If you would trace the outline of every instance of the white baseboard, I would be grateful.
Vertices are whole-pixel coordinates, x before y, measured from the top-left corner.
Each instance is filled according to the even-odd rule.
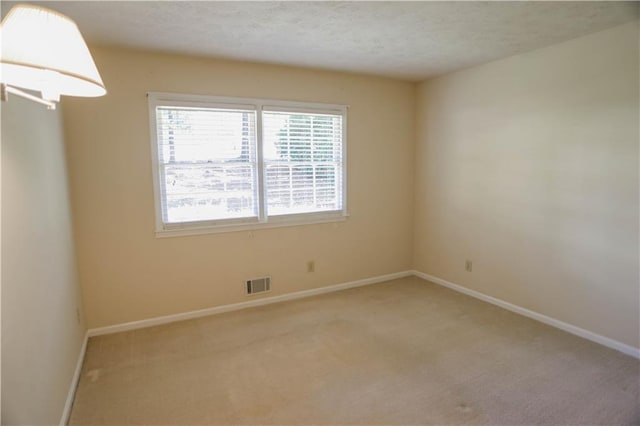
[[[403,271],[395,273],[368,278],[334,285],[269,297],[243,302],[218,306],[209,308],[130,322],[97,328],[89,329],[88,334],[89,337],[149,327],[169,323],[196,318],[270,304],[328,293],[356,287],[388,281],[413,275],[414,271]]]
[[[66,426],[68,423],[76,391],[79,381],[86,351],[87,344],[88,340],[88,332],[86,332],[82,343],[74,373],[68,393],[67,399],[65,404],[60,422],[60,426]]]
[[[413,271],[414,275],[423,279],[492,304],[538,321],[570,333],[624,353],[640,360],[640,349],[581,328],[513,304],[497,298],[492,297],[471,289],[419,271]]]
[[[413,270],[414,271],[405,271],[358,280],[334,285],[242,302],[175,314],[91,329],[87,330],[87,337],[116,333],[212,315],[308,297],[382,282],[405,277],[413,275],[459,292],[498,306],[603,345],[640,359],[640,349],[547,316],[527,309],[445,280],[422,272]],[[77,383],[82,363],[80,358],[73,383]],[[65,414],[70,409],[73,398],[70,392],[70,399],[65,407]],[[86,347],[86,337],[81,352],[83,358]]]

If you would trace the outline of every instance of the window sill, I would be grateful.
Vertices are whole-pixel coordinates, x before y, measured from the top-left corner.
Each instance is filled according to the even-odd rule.
[[[156,238],[164,238],[213,234],[258,230],[275,228],[299,226],[339,222],[343,222],[347,220],[349,215],[345,213],[341,213],[337,215],[308,216],[304,218],[282,218],[274,217],[268,222],[247,223],[239,224],[204,226],[191,225],[183,227],[178,227],[170,229],[162,229],[154,231]]]

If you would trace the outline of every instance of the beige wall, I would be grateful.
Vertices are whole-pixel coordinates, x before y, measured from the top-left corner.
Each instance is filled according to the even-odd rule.
[[[638,22],[434,79],[419,86],[417,158],[415,186],[415,225],[414,264],[419,270],[637,347],[639,343],[638,218],[639,201],[638,172],[639,117],[638,96]],[[473,260],[473,273],[464,272],[465,259]]]
[[[248,300],[243,290],[244,279],[269,273],[274,279],[273,295],[324,286],[413,268],[432,274],[637,347],[638,340],[638,36],[635,23],[438,78],[417,86],[392,80],[348,74],[105,48],[94,49],[94,56],[110,93],[102,99],[65,99],[67,139],[80,272],[89,327],[97,327]],[[349,104],[349,220],[343,223],[302,226],[234,233],[155,239],[146,91],[254,97]],[[306,261],[316,260],[316,273],[306,273]],[[473,273],[464,272],[465,258],[474,261]]]
[[[109,92],[107,96],[97,99],[65,99],[66,118],[65,127],[69,143],[69,159],[80,275],[89,327],[97,327],[249,300],[244,293],[244,279],[267,274],[273,276],[273,295],[308,289],[410,269],[411,265],[415,88],[414,84],[366,76],[103,48],[93,50],[95,59]],[[154,213],[147,100],[144,94],[149,91],[269,98],[289,100],[348,104],[348,200],[350,217],[346,222],[273,229],[242,232],[157,239],[154,235]],[[315,260],[316,272],[306,273],[307,260]]]
[[[13,96],[1,106],[2,136],[2,394],[2,424],[59,424],[84,336],[85,327],[76,317],[76,309],[81,309],[79,288],[77,281],[67,183],[61,112],[47,111],[45,107]]]

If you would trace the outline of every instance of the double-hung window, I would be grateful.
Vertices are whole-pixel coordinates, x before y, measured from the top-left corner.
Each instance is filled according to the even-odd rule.
[[[156,232],[159,236],[177,234],[227,231],[340,220],[346,218],[346,106],[269,100],[148,93],[149,103],[156,212]]]

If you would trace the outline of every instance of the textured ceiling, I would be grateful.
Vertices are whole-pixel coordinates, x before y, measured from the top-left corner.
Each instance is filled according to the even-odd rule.
[[[302,66],[381,75],[414,81],[556,43],[638,19],[640,4],[635,2],[252,2],[172,1],[109,2],[105,1],[67,2],[35,2],[67,14],[77,22],[89,44],[127,47],[251,61]],[[6,14],[12,2],[2,1],[2,13]]]

